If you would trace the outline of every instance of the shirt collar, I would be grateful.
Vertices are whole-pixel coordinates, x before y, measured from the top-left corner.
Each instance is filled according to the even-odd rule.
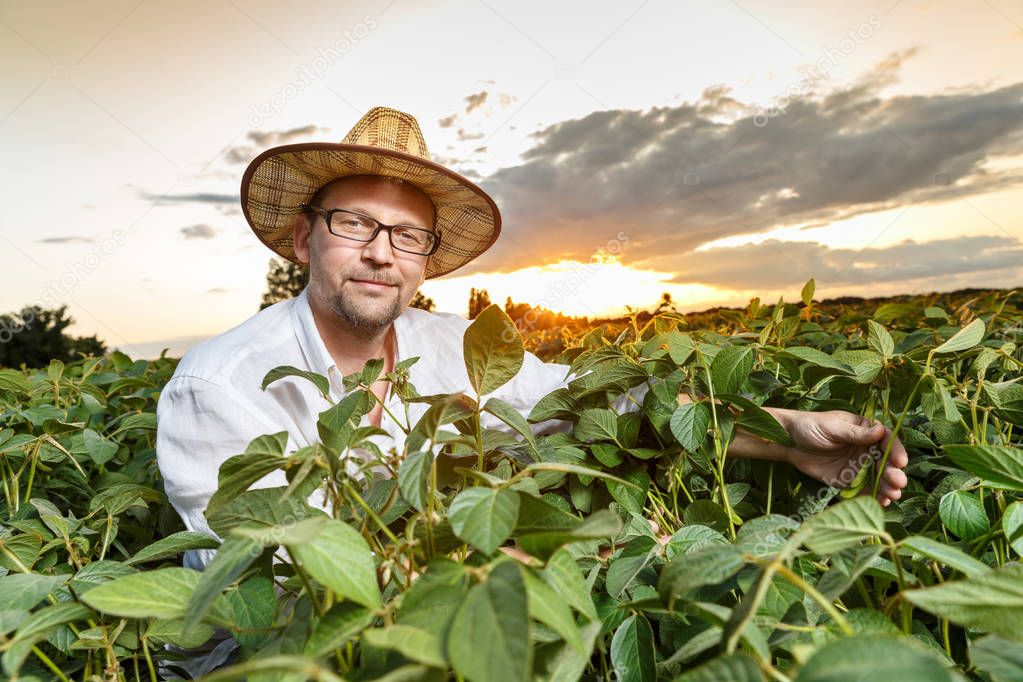
[[[343,393],[341,382],[341,373],[333,357],[328,350],[317,328],[308,299],[308,285],[294,300],[292,311],[292,322],[298,343],[310,371],[324,375],[332,387],[336,386],[338,393]],[[405,326],[408,321],[408,313],[407,308],[394,322],[397,344],[396,363],[407,356]]]

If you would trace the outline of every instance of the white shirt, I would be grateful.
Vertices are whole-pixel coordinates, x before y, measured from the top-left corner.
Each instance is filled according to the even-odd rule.
[[[157,462],[165,482],[165,493],[189,530],[212,534],[203,513],[217,486],[219,466],[229,457],[243,453],[250,441],[261,435],[288,431],[286,454],[320,441],[317,424],[319,413],[331,406],[310,381],[300,377],[285,377],[270,384],[264,392],[260,387],[265,374],[276,366],[288,365],[323,375],[329,380],[331,398],[337,403],[347,394],[342,385],[340,372],[317,329],[305,289],[299,296],[269,306],[235,327],[186,351],[158,399]],[[409,371],[409,380],[421,395],[462,392],[475,397],[463,360],[463,334],[471,322],[452,313],[433,313],[409,307],[394,322],[397,343],[395,362],[419,355]],[[526,417],[539,399],[569,382],[569,365],[546,363],[527,350],[519,373],[504,386],[482,397],[482,403],[491,395],[507,402]],[[370,437],[385,452],[394,446],[401,453],[406,433],[383,411],[380,426],[388,435]],[[571,421],[552,420],[530,425],[535,434],[572,430]],[[254,483],[252,489],[288,485],[283,471],[275,471]],[[184,564],[199,568],[211,560],[214,550],[186,552]],[[614,402],[619,412],[647,390],[643,383]],[[385,405],[398,418],[403,420],[405,411],[400,399],[389,392]],[[429,406],[421,402],[409,404],[410,426],[415,424]],[[486,412],[480,419],[484,428],[511,429]],[[369,417],[364,415],[360,426],[370,426]]]

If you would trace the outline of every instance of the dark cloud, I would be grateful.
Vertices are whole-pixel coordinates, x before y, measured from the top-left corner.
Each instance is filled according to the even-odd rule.
[[[233,164],[248,164],[260,153],[271,147],[300,141],[319,132],[325,132],[330,129],[310,124],[282,131],[266,131],[254,130],[249,132],[246,136],[249,142],[231,147],[224,155],[227,162]]]
[[[184,235],[186,239],[213,239],[216,234],[216,230],[210,226],[205,224],[197,224],[181,228],[181,231]]]
[[[771,289],[798,286],[811,277],[829,286],[850,285],[867,285],[935,277],[950,277],[958,274],[1006,270],[1023,281],[1023,243],[1010,237],[981,235],[943,239],[920,243],[910,240],[886,247],[860,249],[834,248],[815,242],[796,242],[768,239],[758,243],[726,248],[716,248],[650,260],[651,267],[668,266],[678,273],[672,283],[703,284],[726,288]]]
[[[883,98],[878,91],[892,83],[911,50],[889,57],[851,86],[821,95],[810,88],[790,98],[783,111],[757,126],[759,109],[735,100],[724,85],[706,89],[699,101],[641,111],[627,110],[596,111],[582,118],[559,122],[534,133],[536,144],[522,155],[523,163],[494,172],[480,183],[496,198],[504,219],[503,236],[491,250],[459,271],[463,274],[482,271],[509,271],[543,262],[538,254],[585,260],[622,232],[630,240],[622,260],[629,265],[657,264],[680,273],[696,247],[727,236],[758,233],[791,225],[818,226],[852,216],[907,205],[943,201],[1020,184],[1023,170],[983,168],[991,157],[1023,153],[1023,83],[986,91],[977,88],[951,93]]]
[[[35,240],[38,243],[62,244],[65,243],[91,243],[94,241],[88,238],[77,236],[63,236],[61,237],[53,237],[43,238]]]
[[[438,120],[439,127],[444,128],[448,128],[453,126],[458,117],[457,113],[451,115]]]
[[[146,200],[160,203],[191,204],[195,203],[202,204],[211,204],[215,206],[226,206],[231,207],[239,204],[240,200],[239,196],[235,194],[225,194],[200,192],[185,194],[168,195],[164,196],[140,191],[139,196]]]

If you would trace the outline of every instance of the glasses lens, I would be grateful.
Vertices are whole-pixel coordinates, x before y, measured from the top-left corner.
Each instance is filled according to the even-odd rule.
[[[413,253],[424,255],[430,252],[435,240],[435,235],[429,231],[416,228],[398,226],[392,229],[392,245],[401,250]]]
[[[376,227],[375,223],[368,218],[344,211],[338,211],[333,214],[331,224],[332,231],[342,236],[360,240],[368,240],[373,233]]]

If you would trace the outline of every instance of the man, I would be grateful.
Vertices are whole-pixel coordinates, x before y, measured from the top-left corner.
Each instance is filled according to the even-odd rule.
[[[271,368],[287,365],[328,377],[330,397],[336,402],[345,394],[340,378],[360,370],[368,359],[383,358],[387,372],[400,360],[418,356],[409,378],[421,394],[472,392],[462,360],[462,336],[469,322],[457,315],[424,311],[407,306],[425,279],[452,272],[490,248],[500,232],[500,215],[492,199],[469,180],[431,161],[415,119],[402,112],[378,106],[364,116],[341,143],[307,143],[274,148],[257,156],[242,177],[241,199],[246,217],[257,236],[280,256],[309,266],[309,284],[297,298],[272,305],[234,328],[191,349],[181,360],[158,403],[157,455],[169,499],[190,530],[210,532],[202,512],[216,488],[219,465],[259,435],[288,431],[288,452],[318,441],[317,415],[330,405],[318,388],[302,377],[285,377],[260,390],[262,379]],[[818,413],[767,408],[792,435],[795,447],[776,445],[739,429],[727,455],[787,462],[827,483],[848,483],[861,455],[873,445],[884,449],[893,435],[889,429],[842,410]],[[538,399],[567,383],[568,366],[543,362],[529,352],[516,378],[492,393],[526,415]],[[403,447],[405,431],[428,407],[421,403],[405,408],[382,380],[370,387],[380,400],[361,423],[380,427],[388,435],[373,437],[382,448]],[[878,495],[884,505],[899,498],[906,481],[907,451],[895,440]],[[570,428],[569,422],[550,420],[534,426],[537,434]],[[259,487],[286,485],[283,473],[277,471],[256,482]],[[186,555],[186,565],[205,565],[212,551]],[[642,386],[616,400],[617,409],[630,409],[629,398],[642,395]],[[507,428],[494,418],[484,427]]]

